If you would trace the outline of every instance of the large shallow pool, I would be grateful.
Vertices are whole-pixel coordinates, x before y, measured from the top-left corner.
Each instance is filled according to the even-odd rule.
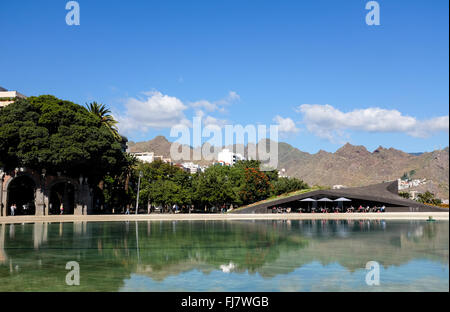
[[[0,225],[0,291],[362,291],[449,291],[449,222],[403,221],[303,220],[299,221],[184,221],[45,223]],[[76,283],[77,265],[79,266],[79,285],[67,285]]]

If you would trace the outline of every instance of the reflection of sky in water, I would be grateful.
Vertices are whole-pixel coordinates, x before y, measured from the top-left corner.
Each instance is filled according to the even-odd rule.
[[[143,222],[51,223],[0,225],[0,291],[210,291],[449,291],[448,249],[449,243],[448,222],[402,221],[346,221],[306,220],[302,221],[244,221],[216,222],[212,221],[174,222]],[[76,289],[65,285],[65,263],[74,260],[80,262],[82,284]],[[381,285],[369,287],[365,284],[366,264],[370,260],[379,261]]]
[[[279,275],[272,278],[263,278],[260,274],[238,273],[233,272],[227,273],[217,270],[206,274],[198,270],[193,270],[174,276],[170,276],[162,281],[155,281],[149,277],[136,274],[132,274],[130,279],[125,280],[125,284],[121,291],[237,291],[308,291],[444,291],[449,289],[449,266],[427,260],[413,260],[403,265],[384,268],[380,265],[380,286],[368,286],[365,282],[365,276],[368,271],[364,269],[351,272],[337,263],[323,265],[317,262],[313,262],[295,270],[289,274]]]

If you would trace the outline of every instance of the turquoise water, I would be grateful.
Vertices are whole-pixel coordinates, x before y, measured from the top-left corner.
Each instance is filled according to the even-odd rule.
[[[0,225],[0,291],[282,291],[449,291],[449,222],[403,221],[304,220],[300,221],[271,221],[184,221],[45,223]],[[74,267],[66,269],[66,262],[77,261],[80,269],[80,285],[70,286],[66,284],[66,276]],[[374,267],[365,268],[368,261],[376,261],[379,265],[379,285],[367,285],[366,276]]]

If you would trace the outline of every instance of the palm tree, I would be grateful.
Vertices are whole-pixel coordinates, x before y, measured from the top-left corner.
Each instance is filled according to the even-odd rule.
[[[129,187],[129,181],[132,173],[136,168],[137,163],[138,165],[138,160],[136,156],[131,154],[126,153],[128,154],[125,155],[127,162],[127,163],[123,172],[123,173],[125,177],[124,190],[125,188],[126,193],[128,193]]]
[[[118,130],[117,125],[118,123],[110,113],[111,113],[110,109],[109,109],[103,104],[99,104],[96,102],[91,102],[93,103],[86,104],[88,111],[100,119],[101,124],[109,129],[116,139],[121,140],[122,140],[122,138],[119,133]]]

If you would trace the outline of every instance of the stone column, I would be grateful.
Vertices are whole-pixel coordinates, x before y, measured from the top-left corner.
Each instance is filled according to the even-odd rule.
[[[42,189],[43,188],[37,188],[35,192],[35,215],[37,216],[41,216],[45,215],[45,206],[46,208],[45,201],[45,195]]]
[[[83,213],[83,205],[81,203],[77,203],[74,208],[74,215],[82,215]]]
[[[74,210],[74,215],[82,215],[83,213],[83,204],[84,200],[83,195],[83,190],[84,186],[82,185],[73,190],[75,191],[74,198],[74,205],[75,203]]]
[[[45,194],[44,199],[44,210],[45,216],[48,216],[49,214],[49,198],[48,194]]]

